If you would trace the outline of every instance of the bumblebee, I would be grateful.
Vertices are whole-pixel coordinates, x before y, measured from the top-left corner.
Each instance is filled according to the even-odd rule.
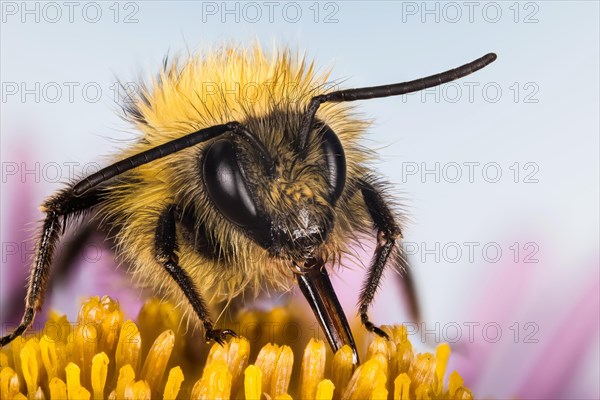
[[[359,296],[358,312],[365,329],[386,338],[386,334],[369,319],[368,312],[386,266],[404,270],[407,264],[398,241],[402,240],[401,217],[386,193],[387,185],[373,173],[370,164],[376,154],[359,143],[369,124],[356,116],[348,102],[406,94],[442,84],[466,76],[496,60],[493,52],[458,68],[405,83],[335,91],[327,87],[330,71],[319,72],[313,63],[286,50],[269,55],[257,46],[249,49],[226,48],[165,63],[158,76],[141,85],[139,91],[125,102],[123,109],[129,121],[142,133],[138,140],[119,155],[111,165],[59,191],[42,204],[46,216],[39,234],[20,326],[0,340],[2,347],[20,335],[30,326],[43,301],[55,248],[66,225],[88,215],[114,236],[117,254],[129,265],[134,278],[182,305],[186,313],[203,326],[206,340],[222,343],[228,335],[237,336],[232,330],[216,328],[209,314],[209,304],[267,290],[289,291],[296,283],[310,304],[334,352],[346,343],[353,349],[355,361],[359,362],[352,333],[329,278],[329,271],[362,235],[376,232],[376,247]]]

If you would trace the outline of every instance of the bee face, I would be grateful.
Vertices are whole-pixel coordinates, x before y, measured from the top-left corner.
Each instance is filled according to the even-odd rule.
[[[302,120],[301,116],[288,113],[275,112],[261,119],[249,119],[245,124],[248,133],[256,138],[253,142],[234,134],[218,139],[208,146],[201,157],[202,174],[206,189],[213,205],[227,220],[245,232],[247,236],[274,256],[294,260],[306,260],[326,242],[334,225],[335,205],[344,190],[346,178],[346,161],[344,151],[339,139],[330,127],[320,122],[314,125],[313,142],[305,149],[299,149],[297,135]]]

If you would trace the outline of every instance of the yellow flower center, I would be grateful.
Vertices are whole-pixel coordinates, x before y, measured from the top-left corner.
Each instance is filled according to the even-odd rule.
[[[364,362],[359,367],[352,363],[353,356],[351,348],[346,345],[332,356],[324,341],[310,339],[300,359],[294,359],[301,353],[294,343],[280,345],[269,343],[263,346],[251,360],[252,346],[248,339],[242,337],[229,340],[224,346],[214,344],[206,355],[200,357],[192,350],[198,339],[190,334],[177,334],[182,315],[171,304],[153,300],[147,301],[140,313],[137,324],[125,318],[117,302],[107,297],[92,297],[82,304],[77,323],[73,328],[63,316],[52,313],[41,333],[29,334],[27,339],[18,338],[0,352],[0,393],[2,399],[142,399],[159,398],[224,399],[235,398],[252,400],[269,399],[402,399],[473,399],[457,371],[450,373],[448,384],[443,384],[451,348],[446,344],[439,345],[435,353],[415,354],[404,326],[383,326],[391,340],[375,336],[369,344]],[[244,313],[239,321],[258,323],[270,316],[282,321],[292,318],[280,308],[270,313]]]

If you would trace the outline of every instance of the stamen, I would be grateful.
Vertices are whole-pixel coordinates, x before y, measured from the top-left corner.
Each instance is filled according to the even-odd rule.
[[[21,395],[23,399],[25,396],[20,393],[20,386],[19,379],[17,374],[14,370],[7,366],[0,371],[0,393],[2,398],[5,399],[16,398],[17,395]]]
[[[140,365],[142,341],[141,335],[137,326],[133,321],[129,320],[122,325],[115,354],[116,367],[115,371],[120,371],[124,366],[129,365],[134,371],[139,369],[139,363]]]
[[[147,382],[143,380],[139,380],[134,383],[131,383],[126,386],[125,393],[125,400],[151,400],[151,390],[150,386]]]
[[[436,365],[435,357],[432,354],[427,353],[423,354],[418,354],[415,358],[409,369],[408,374],[411,379],[411,390],[416,394],[416,390],[422,386],[426,388],[422,390],[429,388],[433,388],[437,386]],[[425,396],[425,392],[422,391],[422,396]]]
[[[249,365],[244,372],[244,391],[246,400],[260,400],[262,392],[262,374],[261,369],[254,365]]]
[[[305,349],[301,365],[300,390],[300,398],[305,399],[310,398],[314,398],[316,394],[318,383],[324,378],[326,351],[325,343],[321,341],[315,341],[312,337]]]
[[[340,399],[343,389],[348,385],[355,367],[355,364],[353,360],[354,355],[352,349],[349,345],[345,345],[336,352],[333,358],[331,369],[331,378],[335,388],[335,397]]]
[[[116,395],[116,398],[121,399],[125,399],[125,392],[128,385],[132,384],[135,380],[135,373],[131,365],[128,364],[120,368],[115,391]]]
[[[39,346],[33,338],[27,341],[20,354],[21,364],[24,378],[27,386],[27,390],[30,395],[36,392],[38,387],[39,370],[40,363],[38,359]]]
[[[65,369],[66,369],[66,376],[67,396],[68,400],[89,400],[91,396],[91,393],[81,385],[80,376],[81,371],[79,367],[74,363],[70,362]]]
[[[67,387],[64,381],[58,378],[52,378],[49,383],[50,394],[50,398],[53,400],[55,399],[60,400],[67,400],[68,396],[67,395]]]
[[[56,344],[51,338],[46,335],[43,335],[39,343],[42,362],[46,371],[48,376],[48,380],[52,380],[54,378],[58,376],[59,368],[59,364],[58,357],[56,349]]]
[[[385,372],[382,370],[381,365],[376,359],[370,359],[358,367],[353,375],[344,392],[342,398],[343,400],[358,399],[368,399],[375,388],[376,388],[382,385],[385,386],[387,378]]]
[[[316,400],[332,400],[335,388],[335,387],[332,381],[327,379],[323,379],[318,385],[317,388],[316,397],[315,395]]]
[[[181,367],[177,366],[172,368],[169,372],[163,395],[163,400],[175,400],[180,390],[182,382],[184,381],[184,376]]]
[[[271,397],[277,397],[287,393],[291,378],[294,356],[291,348],[287,346],[282,346],[279,352],[274,370],[271,379]]]
[[[108,370],[109,359],[105,352],[101,352],[93,357],[92,363],[91,374],[91,383],[95,400],[104,400],[104,390],[106,382]]]
[[[450,347],[447,343],[442,343],[437,347],[436,352],[436,373],[437,385],[435,388],[435,394],[438,395],[442,394],[444,376],[445,376],[447,366],[450,355]]]
[[[218,360],[209,364],[205,368],[201,379],[197,381],[192,390],[191,397],[193,399],[226,399],[230,398],[231,390],[231,384],[232,376],[228,369],[227,365],[223,360]]]
[[[155,393],[159,390],[159,386],[170,357],[175,341],[175,336],[173,330],[167,330],[160,335],[154,342],[145,360],[141,375],[141,379],[147,382],[153,393]]]
[[[409,377],[406,373],[402,373],[397,376],[394,382],[394,400],[409,400],[410,387],[411,381]]]

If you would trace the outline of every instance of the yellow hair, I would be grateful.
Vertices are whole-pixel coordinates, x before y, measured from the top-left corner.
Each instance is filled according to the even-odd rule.
[[[198,254],[178,230],[179,263],[191,277],[205,297],[210,300],[228,300],[250,289],[255,295],[260,289],[272,287],[278,290],[288,290],[294,283],[290,262],[270,258],[266,251],[252,242],[215,210],[197,177],[198,156],[205,144],[201,144],[144,165],[123,175],[110,186],[111,197],[99,207],[98,215],[103,216],[115,233],[118,251],[131,266],[135,278],[142,284],[160,288],[170,297],[184,306],[186,311],[190,309],[179,288],[155,260],[153,248],[157,221],[165,206],[171,203],[194,207],[198,216],[197,228],[205,230],[209,237],[221,244],[219,257],[211,260]],[[226,48],[175,60],[164,67],[158,76],[142,87],[136,97],[127,101],[126,107],[131,120],[143,135],[139,141],[119,155],[120,160],[203,128],[232,121],[244,122],[279,112],[281,125],[302,115],[311,97],[325,92],[329,72],[318,73],[313,63],[286,49],[269,55],[257,45],[247,49]],[[348,176],[364,176],[367,172],[364,163],[370,154],[357,143],[367,124],[352,117],[348,106],[340,104],[324,104],[316,115],[336,132],[346,151]],[[339,257],[353,231],[370,226],[367,214],[359,200],[349,196],[338,208],[335,228],[326,251],[333,261]],[[282,181],[267,189],[263,196],[270,197],[274,207],[293,207],[293,201],[305,196],[317,198],[316,184],[308,178],[296,185]],[[285,148],[280,145],[283,133],[273,128],[257,132],[258,137],[272,151],[281,152],[280,157],[286,159]]]
[[[166,132],[171,132],[175,137],[205,127],[231,120],[241,120],[251,115],[264,115],[272,110],[274,103],[287,103],[301,111],[318,89],[327,83],[329,72],[317,73],[313,62],[307,63],[304,57],[297,55],[293,56],[288,49],[268,55],[257,44],[250,48],[244,49],[227,47],[202,54],[194,55],[183,61],[176,59],[162,70],[157,78],[152,79],[148,86],[142,85],[140,97],[147,101],[136,103],[135,108],[140,117],[137,124],[150,142],[158,143],[172,139]]]

